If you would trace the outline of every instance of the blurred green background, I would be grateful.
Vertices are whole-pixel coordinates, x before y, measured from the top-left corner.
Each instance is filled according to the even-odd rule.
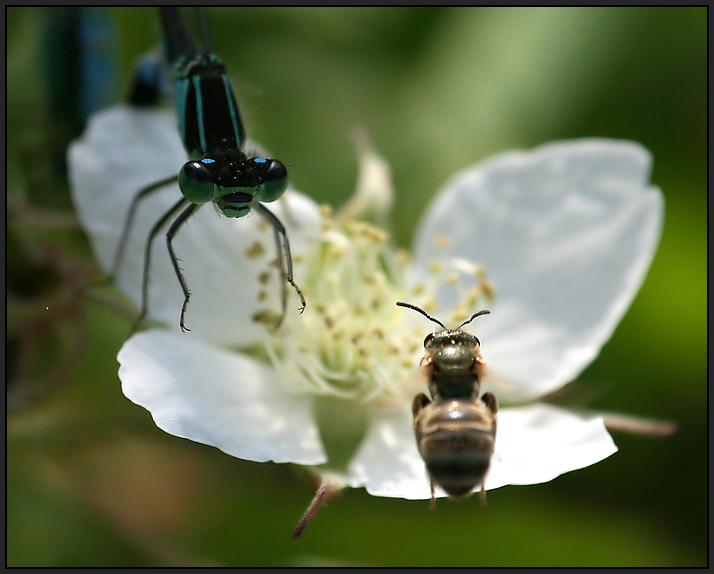
[[[46,80],[62,70],[60,45],[43,53],[48,26],[60,22],[51,8],[7,8],[8,313],[7,317],[7,566],[702,566],[707,565],[707,347],[706,343],[707,99],[707,13],[704,7],[667,8],[212,8],[214,47],[228,64],[249,135],[290,165],[294,186],[321,202],[340,205],[354,188],[356,169],[353,128],[366,127],[377,150],[391,163],[397,193],[395,234],[405,248],[428,199],[456,172],[492,154],[560,139],[593,136],[633,139],[654,153],[653,182],[664,190],[666,211],[663,239],[646,282],[611,340],[562,400],[591,408],[675,421],[680,431],[664,438],[615,434],[619,452],[601,463],[542,485],[500,488],[489,493],[489,507],[481,508],[477,496],[463,502],[440,501],[434,514],[426,502],[371,497],[360,488],[328,503],[299,540],[289,536],[314,492],[290,466],[246,462],[157,430],[147,412],[122,397],[115,358],[130,323],[109,306],[75,295],[78,288],[101,275],[74,218],[60,159],[68,136],[76,130],[70,85],[52,89]],[[159,41],[158,17],[153,8],[114,8],[105,13],[116,27],[119,82],[111,97],[117,102],[126,96],[133,60]]]

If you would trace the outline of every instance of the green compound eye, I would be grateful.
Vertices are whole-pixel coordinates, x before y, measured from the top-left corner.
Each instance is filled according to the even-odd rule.
[[[181,169],[179,175],[179,187],[184,197],[189,201],[195,204],[205,204],[213,199],[215,188],[213,175],[206,164],[214,161],[212,160],[201,160],[199,161],[188,161]]]
[[[286,167],[279,160],[260,158],[253,158],[251,161],[252,166],[256,173],[260,175],[262,182],[254,196],[261,202],[271,202],[276,200],[283,195],[288,185],[288,176]]]

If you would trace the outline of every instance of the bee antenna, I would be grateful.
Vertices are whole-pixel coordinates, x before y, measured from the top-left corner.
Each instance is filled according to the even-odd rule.
[[[408,308],[416,311],[420,313],[430,320],[441,326],[444,330],[447,327],[440,321],[434,317],[428,314],[426,311],[419,307],[408,303],[402,302],[397,302],[396,305],[402,307]]]
[[[479,316],[487,314],[491,314],[489,310],[482,310],[471,315],[470,318],[460,324],[457,328],[458,329],[459,329],[464,326],[471,322],[472,320]]]

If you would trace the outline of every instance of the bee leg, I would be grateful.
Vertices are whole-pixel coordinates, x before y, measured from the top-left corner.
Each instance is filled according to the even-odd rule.
[[[488,392],[481,397],[481,400],[494,415],[498,412],[498,405],[496,397],[492,393]]]
[[[430,480],[431,497],[430,504],[430,509],[432,512],[435,511],[435,498],[434,485],[432,481]]]
[[[414,418],[416,418],[423,408],[431,402],[428,398],[424,393],[419,393],[414,399],[412,405],[412,413]]]
[[[486,492],[485,488],[484,487],[482,483],[481,489],[479,494],[481,502],[482,507],[487,507]]]
[[[498,405],[496,397],[492,393],[488,392],[481,397],[481,400],[491,412],[493,416],[492,423],[492,431],[495,437],[496,429],[496,414],[498,410]],[[482,507],[487,507],[486,491],[483,483],[481,483],[480,498]]]

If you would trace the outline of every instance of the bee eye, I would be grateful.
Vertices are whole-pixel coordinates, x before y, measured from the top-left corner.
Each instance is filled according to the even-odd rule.
[[[425,348],[430,344],[433,339],[434,334],[432,332],[425,337],[424,342],[423,344]]]

